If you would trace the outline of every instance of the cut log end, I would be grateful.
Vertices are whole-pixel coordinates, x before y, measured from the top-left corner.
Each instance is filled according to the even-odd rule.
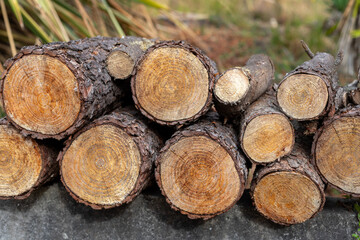
[[[267,114],[256,117],[249,122],[245,129],[242,141],[242,146],[244,151],[254,163],[267,163],[272,162],[289,153],[292,149],[295,140],[295,136],[293,128],[289,120],[282,114]]]
[[[72,71],[63,63],[58,59],[45,55],[31,55],[23,57],[16,61],[10,69],[4,80],[3,87],[3,97],[4,107],[8,116],[14,123],[27,130],[37,132],[44,134],[57,134],[62,132],[69,128],[76,120],[79,114],[82,104],[80,99],[78,83]]]
[[[120,51],[114,51],[110,54],[109,55],[107,59],[107,68],[109,72],[110,75],[117,79],[125,79],[129,77],[130,77],[135,65],[135,61],[128,54],[124,52],[119,50]]]
[[[324,81],[319,77],[315,75],[309,74],[294,74],[285,79],[280,85],[277,92],[277,98],[279,105],[285,113],[290,117],[294,119],[301,120],[308,120],[315,119],[325,111],[328,101],[329,96],[327,87]]]
[[[95,208],[102,207],[110,207],[122,204],[124,200],[133,190],[138,179],[141,165],[141,156],[138,147],[130,135],[123,130],[110,124],[104,124],[92,128],[80,134],[71,144],[67,150],[61,162],[61,169],[62,181],[66,187],[75,198]]]
[[[176,121],[192,118],[202,110],[207,103],[209,98],[209,78],[208,71],[198,57],[186,49],[178,47],[161,47],[153,50],[146,54],[137,68],[137,73],[132,83],[133,93],[136,99],[134,99],[146,113],[156,120],[160,120],[159,123]]]
[[[286,225],[292,224],[301,223],[312,217],[315,214],[321,209],[323,196],[317,185],[309,178],[307,176],[297,172],[289,172],[283,171],[281,172],[275,172],[265,175],[257,184],[254,190],[253,197],[256,208],[264,215],[275,222]]]
[[[320,173],[327,182],[340,189],[346,192],[358,195],[360,195],[360,156],[359,152],[360,148],[360,116],[354,117],[342,117],[333,121],[324,128],[316,143],[315,150],[315,164]]]
[[[172,205],[194,218],[205,216],[211,217],[221,213],[228,209],[238,200],[242,193],[243,189],[242,182],[237,171],[233,160],[229,153],[217,142],[205,136],[194,136],[182,138],[171,146],[167,151],[163,153],[160,159],[160,180],[163,191]]]
[[[0,151],[1,155],[0,162],[0,198],[6,198],[19,196],[24,194],[31,190],[38,180],[42,169],[42,162],[41,153],[38,144],[33,140],[22,136],[11,127],[4,125],[0,125]]]
[[[236,103],[240,101],[244,97],[248,91],[250,86],[249,79],[240,68],[234,68],[227,71],[220,77],[215,85],[214,90],[215,97],[220,101],[227,104]]]

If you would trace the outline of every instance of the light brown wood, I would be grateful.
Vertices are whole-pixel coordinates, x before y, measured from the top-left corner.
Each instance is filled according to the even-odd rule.
[[[41,153],[38,144],[33,140],[29,138],[25,138],[18,133],[15,129],[6,125],[0,125],[0,194],[0,198],[15,197],[23,194],[31,190],[38,180],[42,169],[42,162]]]
[[[217,142],[205,136],[193,136],[181,139],[170,147],[162,156],[160,160],[161,164],[160,174],[162,187],[169,201],[178,208],[191,214],[206,215],[210,215],[222,212],[235,202],[238,197],[241,186],[240,179],[232,158],[226,150]]]
[[[214,93],[219,100],[225,103],[236,103],[241,100],[248,91],[250,86],[249,78],[246,76],[241,68],[234,68],[225,72],[218,80],[214,88]]]
[[[328,101],[329,95],[327,86],[323,80],[318,76],[310,74],[295,74],[283,80],[278,89],[277,98],[279,105],[285,113],[290,117],[294,119],[300,120],[304,120],[313,119],[322,114],[326,109]]]
[[[62,132],[69,128],[74,123],[78,116],[81,108],[81,103],[77,81],[74,75],[66,65],[57,59],[46,55],[29,55],[21,58],[14,63],[7,74],[4,83],[3,89],[4,107],[6,112],[13,121],[24,129],[45,134],[57,134]]]
[[[348,193],[352,193],[360,196],[360,116],[354,116],[352,117],[348,116],[336,119],[325,127],[318,139],[315,148],[315,163],[319,172],[327,182],[340,189]]]
[[[256,185],[253,195],[254,202],[258,210],[264,215],[268,217],[272,220],[284,224],[289,224],[300,223],[310,218],[321,208],[322,202],[322,195],[318,187],[311,179],[304,175],[297,172],[288,172],[285,171],[281,172],[274,172],[266,175]]]
[[[61,164],[61,169],[62,179],[67,188],[80,199],[91,204],[104,206],[108,205],[110,206],[119,205],[129,194],[133,190],[138,179],[141,163],[141,156],[138,147],[130,135],[120,128],[109,124],[104,124],[92,128],[80,134],[71,144],[64,155]]]
[[[121,51],[112,51],[108,57],[107,62],[107,68],[109,72],[109,74],[117,79],[124,79],[130,76],[133,70],[135,65],[135,61],[125,52]]]
[[[265,115],[261,115],[254,118],[249,122],[245,129],[244,134],[242,138],[242,146],[244,151],[251,159],[257,163],[266,163],[274,161],[283,156],[291,152],[294,142],[295,137],[292,125],[289,121],[284,115],[280,114],[267,114]]]
[[[145,111],[154,118],[166,122],[176,121],[193,117],[203,109],[207,102],[209,93],[209,80],[208,71],[198,57],[186,49],[175,47],[161,47],[149,52],[138,67],[135,84],[135,94],[138,102]]]

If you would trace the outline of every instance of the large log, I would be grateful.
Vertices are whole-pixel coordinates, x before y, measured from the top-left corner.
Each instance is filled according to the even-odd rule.
[[[275,91],[271,89],[248,107],[243,115],[240,126],[240,140],[241,146],[244,152],[253,163],[258,164],[264,164],[275,161],[291,152],[295,141],[295,135],[293,127],[290,121],[280,110],[277,104],[275,96]]]
[[[314,138],[312,149],[313,159],[313,164],[325,182],[343,192],[355,196],[360,196],[360,123],[360,105],[355,107],[343,109],[333,117],[324,122],[323,126],[318,130]]]
[[[0,119],[0,151],[1,155],[0,162],[0,199],[7,199],[9,198],[22,199],[26,198],[37,188],[58,175],[58,164],[56,160],[57,155],[61,146],[49,145],[42,141],[36,141],[33,139],[21,135],[18,130],[8,123],[5,119]]]
[[[309,157],[301,147],[295,145],[293,152],[288,156],[282,158],[280,162],[271,163],[258,171],[251,185],[251,193],[256,209],[267,218],[276,223],[286,225],[301,223],[315,216],[323,207],[325,200],[324,185],[320,177],[309,162]]]
[[[112,61],[108,60],[108,56],[115,50],[124,45],[124,41],[133,41],[128,39],[97,37],[67,42],[58,42],[37,46],[24,47],[14,58],[8,61],[0,83],[1,93],[4,109],[9,119],[22,133],[39,139],[48,138],[62,139],[72,134],[93,119],[112,109],[120,103],[119,99],[124,95],[124,91],[113,82],[106,68]],[[115,63],[120,68],[121,63]]]
[[[336,94],[338,82],[336,68],[340,61],[340,56],[336,61],[333,56],[327,53],[319,52],[315,54],[312,53],[305,43],[302,44],[311,58],[310,60],[305,62],[289,73],[284,78],[280,83],[277,92],[277,100],[283,112],[293,119],[301,121],[318,119],[328,115],[333,115],[335,112],[335,108],[334,99]]]
[[[202,115],[208,111],[212,102],[212,92],[214,81],[214,76],[217,72],[215,63],[212,61],[198,49],[182,41],[164,41],[151,46],[141,58],[136,66],[134,76],[132,77],[131,84],[133,98],[137,108],[148,118],[162,125],[179,125],[196,120]]]
[[[208,219],[229,210],[241,197],[245,187],[245,180],[247,176],[247,170],[245,166],[245,160],[241,155],[237,146],[237,142],[234,131],[230,128],[223,125],[217,121],[205,120],[178,131],[169,139],[161,150],[156,162],[155,176],[158,184],[163,194],[172,208],[186,215],[190,218],[199,218]]]
[[[271,60],[268,56],[261,54],[250,56],[250,58],[244,67],[238,67],[230,69],[225,72],[218,77],[215,83],[214,92],[214,99],[216,110],[222,115],[229,118],[236,117],[252,103],[268,90],[272,84],[274,77],[274,66]]]
[[[157,156],[161,141],[155,133],[149,129],[147,125],[132,112],[116,110],[110,114],[104,116],[96,120],[79,131],[73,137],[68,140],[64,149],[59,155],[58,159],[60,166],[61,179],[66,189],[74,199],[95,209],[110,208],[128,203],[134,199],[148,183],[152,173],[154,160]]]

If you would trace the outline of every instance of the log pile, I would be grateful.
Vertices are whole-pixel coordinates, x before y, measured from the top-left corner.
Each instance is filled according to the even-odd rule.
[[[329,53],[313,53],[304,42],[303,47],[311,59],[305,62],[286,75],[279,85],[274,84],[274,64],[268,56],[261,54],[250,57],[245,66],[237,66],[219,74],[216,64],[199,49],[183,41],[160,41],[134,37],[114,38],[97,37],[88,39],[25,47],[14,57],[7,61],[0,82],[0,96],[6,116],[0,123],[0,199],[16,198],[21,199],[28,197],[33,190],[60,174],[64,187],[74,199],[95,209],[111,208],[131,202],[154,178],[170,207],[191,218],[208,219],[227,211],[240,199],[245,189],[249,189],[256,209],[267,218],[278,224],[287,225],[301,223],[315,216],[325,204],[325,186],[331,186],[349,195],[360,196],[360,98],[359,79],[343,87],[338,86],[337,67],[341,61],[341,53],[335,58]]]

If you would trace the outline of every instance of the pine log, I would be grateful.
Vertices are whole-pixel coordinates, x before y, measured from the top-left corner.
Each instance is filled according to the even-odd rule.
[[[208,111],[212,102],[212,92],[214,81],[214,76],[217,72],[215,63],[212,61],[198,49],[182,41],[164,41],[151,46],[140,59],[136,66],[134,74],[131,81],[131,85],[133,97],[136,107],[140,110],[143,115],[156,122],[163,125],[180,125],[185,123],[194,121],[204,114]]]
[[[264,216],[274,222],[279,224],[286,225],[301,223],[315,216],[322,209],[325,202],[324,186],[320,177],[309,162],[309,157],[302,148],[295,145],[293,152],[288,156],[282,158],[280,162],[271,163],[258,171],[251,185],[251,195],[257,210]]]
[[[17,129],[10,125],[6,119],[0,119],[0,151],[1,155],[0,162],[0,199],[10,199],[8,198],[22,199],[26,198],[37,188],[58,175],[58,164],[56,161],[57,154],[60,152],[56,149],[60,146],[50,146],[41,141],[36,141],[28,137],[22,136]]]
[[[0,83],[1,93],[4,109],[10,122],[20,129],[22,134],[31,136],[38,139],[49,138],[62,139],[72,134],[80,128],[105,112],[110,111],[116,106],[120,104],[119,99],[124,95],[124,91],[115,85],[106,69],[108,56],[114,48],[122,44],[119,38],[112,38],[97,37],[67,42],[56,42],[38,46],[25,47],[13,58],[7,61],[5,70]]]
[[[242,118],[240,126],[240,140],[241,146],[244,152],[251,161],[256,164],[265,164],[276,160],[290,153],[292,150],[295,140],[295,135],[293,127],[290,121],[280,110],[277,104],[275,96],[275,91],[271,89],[248,107]]]
[[[310,50],[305,43],[302,44],[311,58],[286,75],[279,85],[277,93],[277,100],[283,112],[291,118],[301,121],[318,119],[330,114],[333,115],[335,111],[335,107],[334,100],[338,82],[336,67],[339,63],[338,58],[336,62],[334,57],[327,53],[319,52],[314,55]]]
[[[116,110],[110,114],[104,116],[83,128],[67,141],[64,149],[59,155],[58,160],[60,164],[61,179],[66,189],[75,200],[96,209],[103,209],[115,207],[132,201],[141,191],[147,185],[152,174],[154,160],[157,156],[161,141],[158,137],[144,122],[129,111]]]
[[[312,149],[313,163],[323,180],[331,186],[347,194],[355,196],[360,196],[360,123],[360,104],[358,106],[342,110],[333,117],[324,122],[323,126],[318,130],[314,138]]]
[[[360,94],[359,79],[357,79],[345,86],[341,87],[338,88],[335,99],[335,107],[337,111],[342,109],[345,108],[352,106],[360,105]]]
[[[161,149],[160,154],[156,161],[155,177],[160,188],[167,201],[172,208],[193,219],[197,218],[208,219],[229,210],[241,197],[245,187],[245,180],[247,176],[247,170],[245,166],[245,160],[238,150],[236,137],[234,131],[230,128],[223,125],[217,121],[205,120],[178,131],[166,142],[164,147]]]
[[[151,40],[143,38],[137,37],[129,36],[123,38],[119,40],[120,44],[115,48],[110,53],[107,58],[107,68],[110,75],[116,79],[126,79],[130,77],[134,69],[136,63],[140,57],[144,54],[147,49],[155,43],[155,40]]]
[[[251,56],[244,67],[236,67],[228,70],[219,76],[215,83],[214,92],[214,99],[216,110],[222,115],[229,118],[237,116],[249,106],[253,102],[268,90],[272,84],[274,77],[274,66],[271,60],[267,55],[259,54]]]

